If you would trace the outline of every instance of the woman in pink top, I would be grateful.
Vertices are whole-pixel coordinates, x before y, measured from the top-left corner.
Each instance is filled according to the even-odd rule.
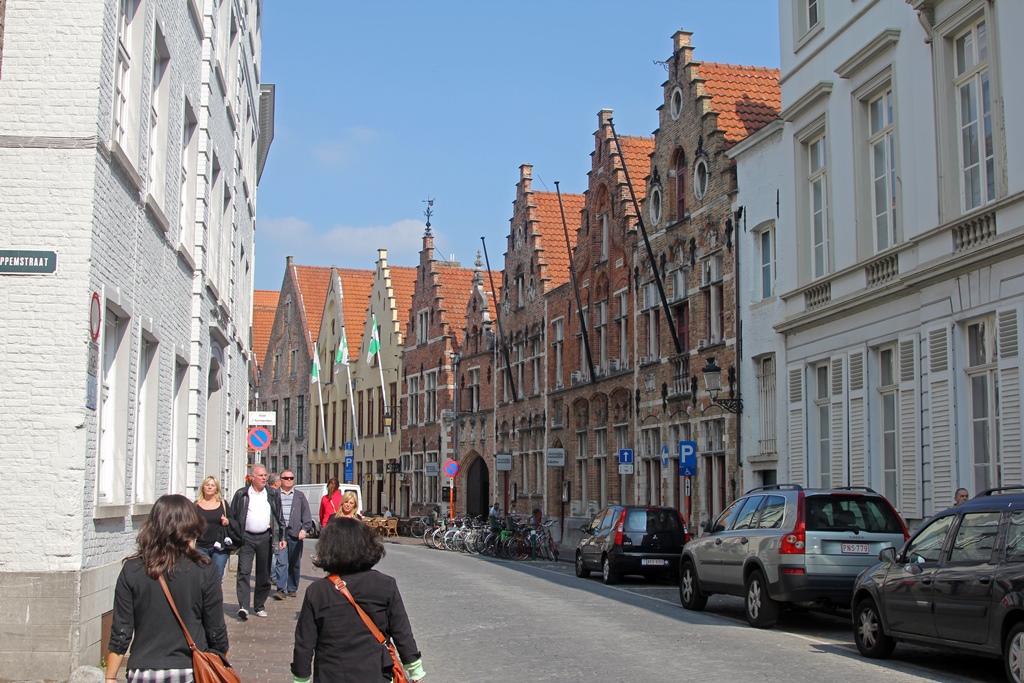
[[[320,529],[324,528],[340,508],[342,496],[339,489],[338,480],[335,478],[330,478],[327,484],[327,493],[322,498],[319,511]]]

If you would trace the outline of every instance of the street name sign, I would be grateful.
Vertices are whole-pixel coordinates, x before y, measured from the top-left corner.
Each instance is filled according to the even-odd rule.
[[[548,448],[546,452],[546,467],[565,467],[565,448]]]
[[[272,411],[249,411],[248,415],[248,419],[250,426],[276,426],[276,412]]]
[[[511,471],[512,467],[512,453],[495,453],[495,463],[497,471]]]

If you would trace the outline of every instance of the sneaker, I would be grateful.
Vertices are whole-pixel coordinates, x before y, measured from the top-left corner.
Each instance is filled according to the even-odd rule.
[[[263,609],[262,609],[255,612],[255,616],[262,618],[264,618],[268,617],[268,613]]]
[[[286,592],[282,590],[280,590],[275,593],[274,592],[273,598],[276,600],[283,600],[286,596]]]
[[[296,597],[297,595],[296,591],[290,591],[287,593],[288,597]]]
[[[239,620],[244,621],[248,621],[248,611],[244,608],[239,609],[237,615]]]

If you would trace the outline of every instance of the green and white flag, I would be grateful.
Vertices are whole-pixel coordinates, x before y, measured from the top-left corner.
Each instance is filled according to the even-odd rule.
[[[320,366],[317,346],[314,343],[313,358],[311,372],[310,383],[311,385],[320,383]]]
[[[345,330],[343,327],[342,335],[336,355],[335,360],[335,366],[345,366],[349,365],[349,352]]]
[[[380,344],[375,314],[372,314],[371,337],[368,347],[367,354],[367,363],[372,364],[374,356],[379,353]]]

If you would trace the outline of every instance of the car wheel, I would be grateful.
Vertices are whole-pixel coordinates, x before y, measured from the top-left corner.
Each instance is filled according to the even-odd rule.
[[[696,573],[691,562],[686,561],[680,571],[679,588],[681,605],[687,610],[700,611],[705,608],[707,601],[707,596],[703,594],[698,585]]]
[[[1024,622],[1018,622],[1010,631],[1004,644],[1003,657],[1007,680],[1016,683],[1024,683]]]
[[[575,558],[575,573],[578,578],[588,578],[592,572],[584,566],[584,561],[581,553],[577,551]]]
[[[896,645],[895,641],[884,633],[878,609],[874,601],[870,598],[866,598],[858,603],[854,611],[854,638],[858,649],[863,656],[878,659],[886,658],[891,655]]]
[[[611,569],[611,564],[609,556],[604,556],[602,564],[602,577],[605,584],[610,585],[618,582],[620,578],[619,574]]]
[[[763,575],[760,571],[755,571],[747,578],[745,597],[745,616],[750,625],[757,628],[771,628],[777,622],[781,605],[769,595]]]

